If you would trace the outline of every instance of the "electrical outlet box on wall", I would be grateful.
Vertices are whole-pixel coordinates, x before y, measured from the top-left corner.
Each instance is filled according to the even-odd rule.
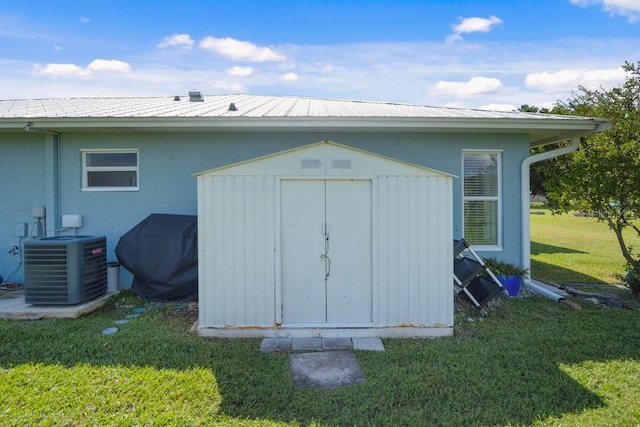
[[[36,218],[41,218],[45,217],[45,211],[46,213],[45,207],[41,206],[37,206],[32,208],[32,216]]]
[[[16,226],[16,231],[15,236],[18,237],[27,237],[29,228],[27,223],[17,223]]]
[[[82,227],[82,215],[63,215],[62,218],[62,224],[63,228],[77,228]]]

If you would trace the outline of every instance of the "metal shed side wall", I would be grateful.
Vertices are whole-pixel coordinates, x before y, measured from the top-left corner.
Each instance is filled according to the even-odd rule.
[[[199,276],[200,326],[205,327],[233,325],[238,327],[273,325],[275,317],[274,228],[275,176],[217,176],[198,176]]]
[[[445,177],[384,176],[377,179],[377,192],[374,225],[375,240],[374,249],[376,261],[374,265],[374,323],[378,326],[453,326],[453,302],[451,286],[452,256],[451,252],[452,226],[452,179]]]

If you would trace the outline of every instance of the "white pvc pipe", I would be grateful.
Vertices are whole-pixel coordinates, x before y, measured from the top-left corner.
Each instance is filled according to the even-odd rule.
[[[558,302],[564,299],[564,297],[544,287],[532,282],[528,277],[524,277],[522,281],[523,287],[543,296],[547,297],[557,302]]]

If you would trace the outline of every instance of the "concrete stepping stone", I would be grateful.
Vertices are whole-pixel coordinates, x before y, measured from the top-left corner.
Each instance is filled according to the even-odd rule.
[[[332,351],[349,350],[353,349],[352,338],[337,337],[335,338],[322,338],[322,349],[326,351]]]
[[[291,350],[296,351],[321,351],[323,348],[322,342],[322,338],[318,337],[304,337],[302,338],[292,338]]]
[[[355,350],[376,351],[383,352],[385,351],[384,346],[381,339],[377,337],[352,337],[353,349]]]
[[[327,352],[297,353],[290,355],[290,367],[292,374],[294,383],[296,388],[304,388],[331,389],[355,384],[364,383],[366,379],[357,361],[356,357],[353,353],[346,351],[331,351]]]
[[[292,338],[263,338],[260,350],[262,352],[271,352],[286,351],[290,351],[292,347]]]

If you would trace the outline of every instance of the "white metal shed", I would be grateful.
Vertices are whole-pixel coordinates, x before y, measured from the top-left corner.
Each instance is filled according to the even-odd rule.
[[[206,336],[262,337],[291,336],[434,336],[451,335],[453,330],[452,175],[329,142],[321,142],[197,174],[198,198],[199,284],[200,310],[198,332]]]

